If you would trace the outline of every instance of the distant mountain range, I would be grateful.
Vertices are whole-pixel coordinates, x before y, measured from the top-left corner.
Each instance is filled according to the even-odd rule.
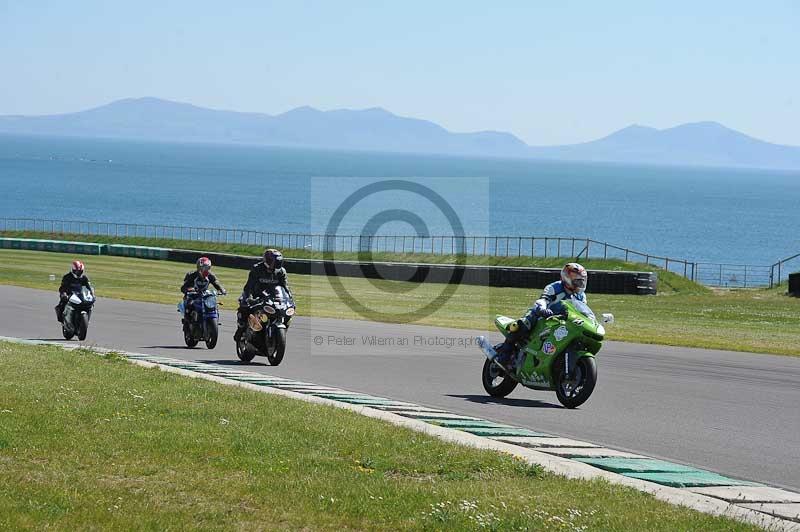
[[[397,116],[381,108],[322,111],[309,107],[301,107],[279,115],[213,110],[186,104],[148,97],[115,101],[110,104],[80,112],[45,116],[0,116],[0,133],[63,136],[122,138],[186,142],[237,143],[314,148],[422,153],[500,157],[516,157],[557,160],[686,165],[776,168],[800,170],[800,147],[773,144],[750,137],[714,122],[697,122],[662,130],[633,125],[598,140],[580,144],[546,147],[531,147],[510,133],[491,131],[468,133],[453,133],[430,121]]]

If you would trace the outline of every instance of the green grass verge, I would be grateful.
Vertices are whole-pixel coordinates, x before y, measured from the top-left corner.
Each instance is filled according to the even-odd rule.
[[[113,237],[94,235],[82,235],[69,233],[17,232],[0,232],[2,237],[65,240],[84,242],[111,243],[179,249],[195,249],[225,253],[260,256],[263,251],[263,246],[183,240],[136,237]],[[589,269],[619,271],[657,271],[658,277],[658,292],[708,292],[707,288],[680,275],[650,265],[613,259],[581,259],[581,263]],[[472,265],[509,266],[549,268],[561,268],[568,259],[563,257],[516,257],[466,256],[466,263]],[[400,253],[382,252],[372,254],[372,261],[441,264],[452,264],[457,259],[452,255],[441,255],[426,253]],[[322,252],[305,249],[287,249],[282,249],[286,258],[323,259]],[[336,252],[337,260],[359,260],[359,254],[354,252]]]
[[[613,312],[618,322],[607,328],[607,338],[612,340],[793,355],[800,355],[800,299],[785,296],[780,289],[756,290],[709,291],[700,293],[674,292],[651,296],[589,294],[589,303],[596,312]],[[88,274],[96,286],[99,296],[171,304],[175,304],[180,300],[179,288],[185,273],[192,266],[172,262],[104,256],[77,256],[86,262]],[[520,315],[540,295],[538,290],[459,285],[449,300],[436,312],[419,320],[419,324],[490,330],[495,314]],[[421,284],[407,292],[408,283],[350,278],[339,278],[347,291],[370,308],[394,314],[415,310],[434,299],[445,285]],[[58,283],[47,280],[50,273],[59,278],[68,268],[72,256],[56,253],[9,250],[0,250],[0,283],[54,290]],[[325,276],[291,275],[290,280],[296,295],[299,315],[341,318],[365,319],[348,308],[345,298],[334,290]],[[246,277],[246,270],[214,268],[220,279],[236,296]],[[230,296],[225,302],[231,309],[236,303]]]
[[[0,517],[0,529],[109,530],[415,530],[701,530],[757,530],[746,525],[659,502],[649,495],[601,481],[570,481],[503,454],[461,447],[346,411],[132,366],[115,357],[43,346],[24,346],[0,342]]]

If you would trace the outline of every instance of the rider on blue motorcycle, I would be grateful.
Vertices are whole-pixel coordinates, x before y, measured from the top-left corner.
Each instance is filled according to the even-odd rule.
[[[493,347],[486,343],[484,336],[479,342],[481,348],[492,358],[497,357],[498,363],[507,368],[513,365],[514,359],[515,344],[527,338],[534,327],[538,319],[550,317],[554,314],[552,308],[565,299],[587,302],[585,291],[587,284],[588,276],[585,268],[577,263],[567,263],[561,271],[561,280],[548,284],[544,289],[540,297],[522,318],[509,326],[510,334],[502,344]]]
[[[191,295],[196,294],[200,294],[208,288],[209,284],[214,286],[223,296],[227,293],[223,286],[219,284],[215,275],[211,271],[212,264],[210,259],[206,257],[200,257],[196,263],[196,270],[188,272],[185,276],[181,291],[184,295],[184,308],[188,308]],[[184,317],[184,326],[186,324]]]

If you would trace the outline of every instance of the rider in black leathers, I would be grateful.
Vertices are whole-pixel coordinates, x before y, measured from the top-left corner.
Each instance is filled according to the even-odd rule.
[[[206,257],[200,257],[197,261],[195,270],[188,272],[185,276],[181,291],[184,295],[184,309],[188,309],[189,305],[190,294],[201,294],[209,285],[213,285],[222,295],[226,295],[226,291],[222,285],[218,283],[217,278],[211,271],[212,264],[210,259]],[[184,331],[188,330],[189,325],[185,317],[185,310],[183,319]]]
[[[82,261],[76,260],[72,263],[70,271],[63,276],[58,290],[60,299],[58,305],[55,307],[58,321],[63,323],[63,313],[70,295],[75,292],[80,291],[82,287],[88,287],[94,296],[94,290],[90,282],[88,277],[85,273],[85,267]]]
[[[234,340],[238,343],[246,327],[246,322],[249,311],[246,305],[246,300],[253,297],[260,297],[263,291],[279,286],[283,287],[293,298],[288,283],[286,271],[283,267],[283,256],[280,251],[272,248],[265,250],[262,261],[252,267],[240,298],[240,306],[237,312],[237,330],[234,335]]]
[[[218,291],[224,294],[226,291],[218,282],[216,277],[210,270],[212,265],[210,260],[206,257],[200,257],[197,262],[197,269],[189,272],[185,276],[181,291],[184,295],[191,290],[205,289],[210,284],[214,286]]]

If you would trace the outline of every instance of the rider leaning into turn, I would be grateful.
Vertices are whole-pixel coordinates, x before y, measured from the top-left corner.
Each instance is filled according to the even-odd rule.
[[[262,261],[254,265],[251,269],[239,300],[240,304],[237,314],[237,330],[234,335],[234,340],[238,343],[246,327],[246,320],[249,312],[245,303],[248,298],[259,297],[262,292],[281,285],[288,293],[289,297],[293,297],[289,288],[286,271],[283,267],[283,254],[276,249],[269,248],[265,250]]]
[[[85,273],[85,267],[83,261],[77,260],[72,262],[70,271],[63,276],[58,290],[60,299],[59,303],[56,307],[57,318],[59,322],[63,322],[63,313],[70,295],[75,292],[80,291],[82,287],[88,287],[93,297],[94,295],[94,290],[90,282],[88,277]]]
[[[497,361],[503,366],[513,365],[514,359],[515,344],[526,339],[534,327],[539,318],[547,318],[554,314],[552,307],[565,299],[577,300],[586,303],[587,299],[585,292],[588,276],[584,267],[577,263],[567,263],[561,271],[561,280],[548,284],[544,289],[540,297],[522,318],[509,326],[510,334],[503,343],[496,348]],[[482,347],[490,352],[495,350],[488,345]]]

